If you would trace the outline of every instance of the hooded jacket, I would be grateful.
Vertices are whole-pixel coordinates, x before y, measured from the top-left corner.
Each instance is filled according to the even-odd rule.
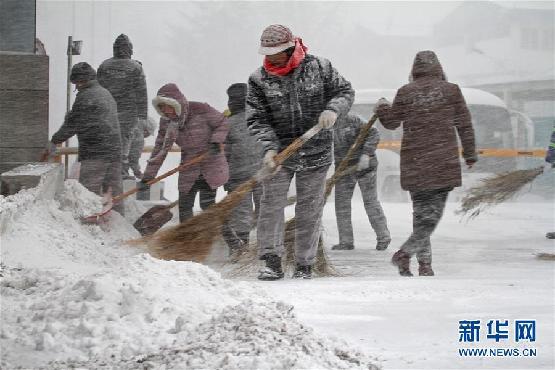
[[[103,160],[107,162],[116,162],[121,160],[121,140],[116,103],[110,93],[95,80],[90,80],[87,85],[78,92],[75,101],[62,126],[52,137],[51,141],[55,144],[60,144],[76,134],[79,143],[78,152],[78,160]]]
[[[299,66],[286,76],[278,76],[270,74],[261,66],[249,77],[248,86],[246,118],[250,132],[262,143],[264,152],[271,150],[281,151],[296,139],[318,123],[319,115],[325,110],[332,110],[339,116],[346,114],[349,110],[354,100],[354,92],[349,82],[340,75],[327,59],[322,58],[307,54]],[[284,162],[283,166],[297,171],[321,167],[332,163],[332,130],[323,130],[312,138],[296,153]]]
[[[399,89],[391,106],[379,105],[376,112],[383,126],[391,131],[402,125],[403,133],[400,158],[402,188],[410,191],[460,187],[462,183],[457,137],[458,133],[463,149],[463,157],[468,161],[473,162],[477,160],[475,149],[475,139],[470,114],[458,85],[447,82],[440,63],[433,51],[420,51],[415,57],[411,73],[414,80]]]
[[[142,66],[139,62],[131,59],[132,51],[132,45],[128,37],[122,34],[118,37],[114,43],[113,52],[113,57],[104,61],[98,69],[97,76],[98,80],[102,86],[109,90],[117,103],[119,117],[122,130],[131,130],[137,123],[137,119],[147,119],[147,111],[148,107],[146,83],[145,77]]]
[[[224,143],[229,130],[229,126],[224,115],[205,103],[188,101],[175,84],[171,83],[161,87],[153,101],[153,105],[161,116],[157,136],[151,158],[156,158],[160,152],[162,158],[160,162],[152,162],[147,165],[143,178],[147,180],[155,177],[167,153],[162,151],[167,130],[171,120],[165,117],[160,110],[159,105],[163,103],[173,107],[178,117],[177,122],[178,131],[175,142],[181,149],[181,163],[184,163],[209,150],[210,143]],[[180,171],[178,184],[179,192],[187,193],[201,174],[210,187],[214,189],[226,183],[229,177],[229,169],[224,152],[215,155],[211,155],[199,163]]]

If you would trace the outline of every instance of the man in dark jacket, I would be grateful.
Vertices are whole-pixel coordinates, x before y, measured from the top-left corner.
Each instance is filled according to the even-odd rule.
[[[70,76],[71,81],[79,91],[71,110],[67,115],[61,128],[52,136],[51,144],[61,144],[76,134],[79,143],[78,154],[78,159],[80,166],[79,182],[89,190],[101,196],[111,189],[112,197],[122,193],[121,162],[121,142],[116,103],[111,94],[96,81],[96,72],[88,63],[82,62],[73,66]],[[123,215],[123,207],[121,203],[114,205],[115,210]]]
[[[284,220],[284,208],[287,203],[287,193],[292,177],[296,175],[296,189],[297,201],[295,210],[296,216],[295,242],[296,270],[293,277],[302,278],[311,278],[311,267],[314,263],[319,237],[320,220],[324,204],[323,198],[326,174],[332,159],[332,128],[337,117],[348,112],[354,99],[354,92],[349,82],[338,73],[328,60],[308,54],[300,38],[295,38],[287,27],[280,25],[271,25],[262,32],[259,54],[265,55],[264,64],[250,76],[248,83],[247,108],[247,126],[262,144],[264,152],[263,164],[266,171],[275,171],[272,178],[263,181],[263,193],[257,229],[260,258],[266,261],[266,268],[262,270],[258,278],[262,280],[273,280],[283,278],[281,256],[283,252]],[[318,123],[324,128],[278,168],[274,158],[278,152],[286,147]]]
[[[238,186],[252,177],[260,167],[262,159],[262,150],[260,145],[248,130],[245,115],[247,88],[246,83],[234,83],[227,89],[229,114],[227,118],[230,128],[226,141],[225,151],[229,167],[229,181],[224,185],[224,189],[229,192],[234,191]],[[227,222],[223,226],[222,234],[232,253],[248,245],[249,241],[249,236],[253,221],[253,200],[256,211],[259,207],[261,187],[257,186],[253,191],[245,195],[242,201],[233,211]]]
[[[343,176],[337,182],[335,188],[335,209],[340,243],[332,247],[333,250],[354,250],[353,230],[351,220],[351,200],[357,182],[360,188],[367,216],[377,237],[376,250],[386,250],[391,240],[390,234],[387,225],[387,221],[380,203],[377,197],[377,170],[378,162],[375,152],[380,139],[378,130],[372,127],[363,145],[353,155],[348,168],[356,165],[356,173]],[[337,121],[335,126],[334,137],[334,157],[336,169],[338,167],[357,138],[361,129],[365,124],[364,120],[352,113]]]
[[[113,45],[113,57],[104,61],[98,69],[98,80],[101,85],[109,91],[117,102],[118,114],[121,132],[122,142],[122,169],[124,177],[128,177],[129,163],[129,153],[133,133],[138,124],[138,120],[146,120],[148,105],[146,84],[142,66],[139,62],[131,59],[133,52],[133,46],[127,35],[121,34],[116,39]]]
[[[392,263],[399,268],[399,273],[404,276],[412,276],[410,269],[410,259],[415,253],[419,264],[419,275],[428,276],[434,275],[431,265],[431,250],[430,237],[442,215],[449,192],[455,187],[461,186],[461,169],[457,138],[457,132],[463,148],[463,156],[469,169],[477,160],[474,133],[469,112],[460,89],[456,84],[447,82],[440,63],[433,51],[420,51],[415,57],[412,69],[413,81],[398,90],[392,105],[382,98],[376,106],[376,113],[385,128],[393,130],[403,124],[403,134],[400,157],[401,175],[401,185],[403,189],[409,191],[413,202],[413,232],[409,238],[393,256]]]

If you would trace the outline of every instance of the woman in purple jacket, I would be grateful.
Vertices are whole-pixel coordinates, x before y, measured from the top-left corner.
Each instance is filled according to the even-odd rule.
[[[193,216],[193,207],[196,194],[199,193],[200,205],[203,210],[215,202],[217,188],[227,182],[229,177],[228,163],[222,149],[228,132],[229,127],[224,115],[205,103],[188,101],[175,84],[171,83],[161,87],[152,102],[154,107],[161,116],[158,133],[153,151],[142,180],[143,186],[156,176],[171,146],[175,143],[181,148],[181,162],[184,163],[205,152],[210,152],[209,156],[199,163],[191,166],[179,172],[178,188],[179,192],[179,207],[180,223]]]

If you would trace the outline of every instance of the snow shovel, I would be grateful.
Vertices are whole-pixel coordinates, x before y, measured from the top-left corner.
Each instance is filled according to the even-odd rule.
[[[133,225],[138,232],[143,236],[147,236],[153,234],[158,230],[165,224],[171,220],[173,216],[171,209],[178,204],[178,200],[177,200],[167,205],[156,205],[151,208],[135,221]]]
[[[114,204],[140,191],[141,190],[137,187],[114,197],[110,201],[105,204],[101,212],[94,214],[90,216],[82,217],[81,222],[89,224],[97,224],[102,221],[102,218],[108,214],[112,209]],[[206,152],[201,154],[165,173],[151,180],[146,183],[147,185],[151,185],[156,183],[172,175],[177,172],[200,162],[206,158],[210,153]]]

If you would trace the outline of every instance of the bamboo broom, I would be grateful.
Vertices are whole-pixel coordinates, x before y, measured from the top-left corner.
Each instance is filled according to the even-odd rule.
[[[221,233],[221,227],[229,217],[232,211],[241,201],[247,193],[251,192],[258,182],[269,176],[261,170],[252,178],[227,195],[223,200],[211,206],[203,212],[190,218],[181,224],[161,230],[151,236],[139,240],[146,244],[151,254],[157,258],[169,260],[191,260],[202,263],[210,253],[213,242]],[[298,150],[306,142],[320,131],[322,126],[317,124],[297,139],[273,158],[278,166]]]
[[[543,173],[543,167],[529,169],[512,171],[503,173],[481,180],[481,184],[469,189],[466,195],[461,202],[461,208],[456,212],[457,214],[468,215],[469,219],[477,217],[484,209],[506,201],[514,196],[526,185],[532,182],[538,176]]]
[[[355,152],[362,146],[375,122],[378,118],[377,115],[373,115],[367,124],[362,127],[355,141],[348,151],[345,157],[337,168],[332,176],[326,181],[326,185],[324,197],[324,203],[327,199],[336,183],[341,177],[356,172],[356,166],[348,167],[351,160]],[[258,260],[257,255],[258,249],[257,242],[249,243],[248,248],[232,258],[233,267],[229,274],[232,276],[237,276],[251,272],[258,267]],[[295,264],[295,256],[294,252],[295,238],[295,216],[286,222],[284,237],[285,254],[284,263],[286,270],[294,268]],[[317,249],[316,263],[313,268],[313,272],[319,276],[335,276],[339,275],[329,260],[324,250],[322,237],[320,237]]]

